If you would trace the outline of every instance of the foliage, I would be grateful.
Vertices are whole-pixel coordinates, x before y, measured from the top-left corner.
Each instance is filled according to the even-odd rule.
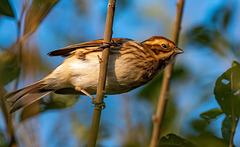
[[[221,75],[217,80],[215,86],[214,92],[216,99],[222,110],[226,115],[228,117],[239,118],[240,116],[240,91],[239,93],[240,87],[240,64],[236,64]]]
[[[234,65],[232,67],[225,72],[218,78],[216,82],[214,91],[215,97],[221,108],[215,108],[207,111],[200,114],[200,117],[204,119],[205,120],[196,120],[192,121],[192,125],[194,129],[198,132],[200,132],[200,136],[197,137],[191,136],[188,138],[197,145],[200,146],[223,146],[223,147],[229,144],[233,143],[233,137],[235,133],[236,127],[238,123],[239,118],[240,96],[239,90],[240,90],[239,84],[240,82],[240,65],[238,62],[234,61],[232,65]],[[206,132],[207,130],[206,126],[214,120],[218,118],[218,116],[222,115],[225,114],[225,119],[223,120],[221,129],[222,135],[223,138],[219,138],[209,132]],[[175,141],[179,139],[173,139]]]
[[[15,133],[13,129],[12,122],[12,116],[8,114],[8,108],[7,103],[1,100],[5,93],[3,91],[3,87],[15,79],[16,79],[15,88],[18,84],[18,80],[20,73],[20,67],[22,67],[22,48],[27,39],[23,37],[30,37],[37,29],[41,23],[55,5],[57,4],[58,0],[33,0],[31,4],[27,0],[23,5],[21,15],[19,21],[15,20],[18,28],[17,33],[17,38],[15,43],[13,43],[12,47],[7,49],[1,49],[0,56],[0,83],[1,105],[1,109],[3,113],[6,124],[7,132],[4,133],[5,135],[10,137],[10,139],[6,139],[1,136],[0,146],[15,146],[16,144],[15,137]],[[8,0],[1,0],[0,5],[0,15],[3,15],[11,17],[15,17],[11,6]],[[39,111],[28,111],[29,113],[25,113],[26,111],[22,111],[24,112],[21,118],[25,119],[29,117]],[[25,16],[24,20],[24,25],[22,25],[23,21],[22,22],[23,16]],[[23,27],[23,34],[21,34],[21,30]]]
[[[45,100],[45,102],[43,98],[43,100],[41,108],[43,112],[44,111],[51,109],[61,109],[72,106],[73,105],[77,102],[79,96],[73,95],[63,95],[55,94],[53,93],[50,97],[50,98]]]
[[[230,142],[231,133],[233,125],[232,122],[232,118],[226,117],[225,118],[222,123],[222,127],[221,130],[223,139],[224,139],[228,142]]]
[[[217,53],[222,57],[231,61],[233,60],[231,59],[240,56],[239,47],[240,42],[237,40],[232,40],[230,36],[234,35],[229,30],[234,22],[234,5],[230,4],[223,3],[220,7],[216,8],[209,16],[207,21],[192,28],[188,31],[187,35],[189,39],[189,44],[196,45],[202,48],[204,47]],[[216,81],[214,91],[215,98],[221,108],[215,108],[202,113],[200,116],[202,118],[210,124],[213,120],[218,120],[219,116],[224,116],[224,120],[222,121],[221,134],[222,132],[221,146],[233,145],[233,139],[239,119],[240,115],[239,107],[240,105],[240,92],[239,94],[240,86],[240,67],[238,61],[233,61],[232,66],[220,76],[218,78]],[[216,136],[211,139],[215,140]]]
[[[178,136],[174,134],[168,134],[168,135],[161,138],[159,145],[159,147],[197,147],[197,146],[189,141]]]
[[[25,25],[23,33],[24,35],[28,35],[28,36],[34,33],[37,29],[41,23],[51,10],[58,2],[60,0],[33,0],[32,3],[28,9],[26,13],[24,25]]]
[[[209,122],[214,119],[218,116],[223,114],[224,113],[225,114],[225,118],[222,123],[222,129],[221,127],[222,136],[224,140],[229,143],[231,142],[231,136],[234,135],[238,122],[240,115],[239,106],[240,108],[240,92],[239,94],[240,88],[240,65],[238,62],[234,61],[231,68],[224,72],[216,81],[214,92],[215,96],[216,99],[221,108],[213,109],[212,109],[201,114],[200,116]],[[232,140],[233,142],[233,137]]]
[[[0,134],[0,146],[3,147],[7,147],[8,145],[8,143],[7,143],[3,133],[1,131]]]
[[[227,142],[224,140],[220,138],[209,132],[202,132],[200,135],[196,136],[189,136],[188,139],[189,140],[195,144],[199,147],[214,147],[212,146],[216,147],[214,146],[219,147],[225,147],[227,146]]]
[[[0,87],[1,87],[7,84],[17,77],[19,76],[20,70],[18,63],[18,59],[16,54],[11,51],[7,50],[2,50],[0,53],[0,83]]]
[[[29,111],[29,109],[23,109],[22,114],[21,112],[20,120],[23,121],[40,113],[42,113],[49,110],[57,109],[61,109],[65,108],[70,107],[76,103],[78,99],[79,96],[75,95],[61,95],[53,93],[54,94],[51,94],[49,98],[45,99],[41,99],[40,106],[40,110],[36,111]]]
[[[162,78],[163,76],[163,72],[162,72],[158,74],[152,81],[142,88],[140,92],[139,92],[137,97],[140,98],[149,100],[154,104],[156,104],[156,101],[158,97],[160,89],[161,89]],[[183,77],[187,77],[187,73],[185,68],[181,66],[177,66],[174,70],[172,79],[175,81],[185,78]]]
[[[11,6],[8,0],[1,0],[0,3],[0,16],[3,15],[11,17],[15,18],[13,17],[15,17]]]
[[[205,120],[199,119],[195,119],[191,121],[191,125],[194,130],[201,133],[205,131],[207,128],[208,122]]]
[[[215,87],[214,92],[216,99],[226,116],[222,124],[222,130],[221,128],[223,138],[229,142],[230,144],[231,142],[231,138],[233,142],[233,137],[235,133],[236,127],[238,123],[240,115],[240,109],[239,111],[240,103],[240,73],[240,65],[238,62],[234,61],[232,65],[234,65],[232,67],[225,72],[217,79]]]
[[[215,119],[222,114],[223,114],[222,109],[218,108],[214,108],[214,109],[209,110],[200,114],[200,117],[204,119],[209,122],[210,122]]]
[[[232,52],[239,55],[239,52],[236,52],[237,48],[238,48],[240,43],[238,42],[233,43],[235,42],[228,36],[231,36],[229,29],[232,27],[234,10],[234,5],[230,4],[224,4],[219,7],[212,12],[214,13],[210,13],[208,20],[207,20],[202,24],[200,24],[190,29],[187,34],[189,44],[192,44],[197,45],[201,47],[206,47],[209,49],[214,51],[220,55],[224,57],[228,56],[229,53]]]

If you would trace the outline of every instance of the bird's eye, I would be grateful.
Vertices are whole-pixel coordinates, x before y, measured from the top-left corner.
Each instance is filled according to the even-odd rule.
[[[164,48],[166,48],[168,47],[164,44],[162,44],[163,49]]]

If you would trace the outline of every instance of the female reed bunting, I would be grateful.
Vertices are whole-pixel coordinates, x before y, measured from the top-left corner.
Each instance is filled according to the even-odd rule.
[[[99,66],[99,55],[100,57],[104,48],[102,40],[96,40],[94,41],[86,42],[70,46],[50,52],[48,55],[53,56],[69,57],[66,60],[43,79],[23,88],[17,90],[10,93],[5,96],[6,100],[12,102],[12,105],[10,109],[10,113],[15,111],[36,101],[53,92],[60,94],[85,94],[94,99],[91,95],[96,94],[97,84],[98,86]],[[106,83],[105,89],[107,95],[120,94],[130,91],[147,83],[151,80],[172,61],[177,54],[183,53],[183,51],[167,38],[159,36],[154,36],[140,43],[133,40],[125,38],[113,38],[111,43],[109,44],[110,50]]]

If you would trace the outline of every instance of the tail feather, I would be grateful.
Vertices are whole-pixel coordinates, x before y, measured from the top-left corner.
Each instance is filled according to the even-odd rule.
[[[31,104],[36,101],[51,93],[51,92],[50,88],[49,90],[43,89],[44,86],[42,81],[38,81],[38,82],[32,84],[26,87],[19,89],[8,94],[5,97],[6,100],[12,102],[12,104],[10,108],[10,113],[12,113],[21,108]]]
[[[10,113],[12,113],[18,110],[19,109],[31,104],[47,95],[51,93],[51,91],[44,91],[46,92],[34,93],[28,93],[23,96],[20,98],[15,102],[11,105],[10,109]]]
[[[18,100],[20,98],[25,94],[30,91],[36,88],[40,88],[40,86],[42,82],[41,81],[37,81],[39,82],[36,82],[32,84],[22,88],[9,93],[5,96],[5,100],[10,102],[14,102]]]

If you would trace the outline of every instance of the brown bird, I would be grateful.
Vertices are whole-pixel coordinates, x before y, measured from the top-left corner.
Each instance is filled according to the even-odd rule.
[[[53,56],[69,57],[64,62],[55,69],[47,76],[41,80],[30,85],[12,92],[5,96],[6,100],[12,102],[10,113],[11,113],[36,101],[53,92],[60,94],[85,94],[93,98],[91,95],[96,94],[97,84],[98,86],[99,66],[99,58],[104,48],[102,39],[73,45],[50,52],[48,55]],[[111,43],[109,44],[110,48],[110,54],[109,58],[107,76],[105,89],[107,95],[120,94],[130,91],[147,83],[151,80],[172,61],[177,54],[183,53],[183,51],[167,38],[159,36],[154,36],[149,39],[139,43],[130,39],[124,38],[113,38]]]

